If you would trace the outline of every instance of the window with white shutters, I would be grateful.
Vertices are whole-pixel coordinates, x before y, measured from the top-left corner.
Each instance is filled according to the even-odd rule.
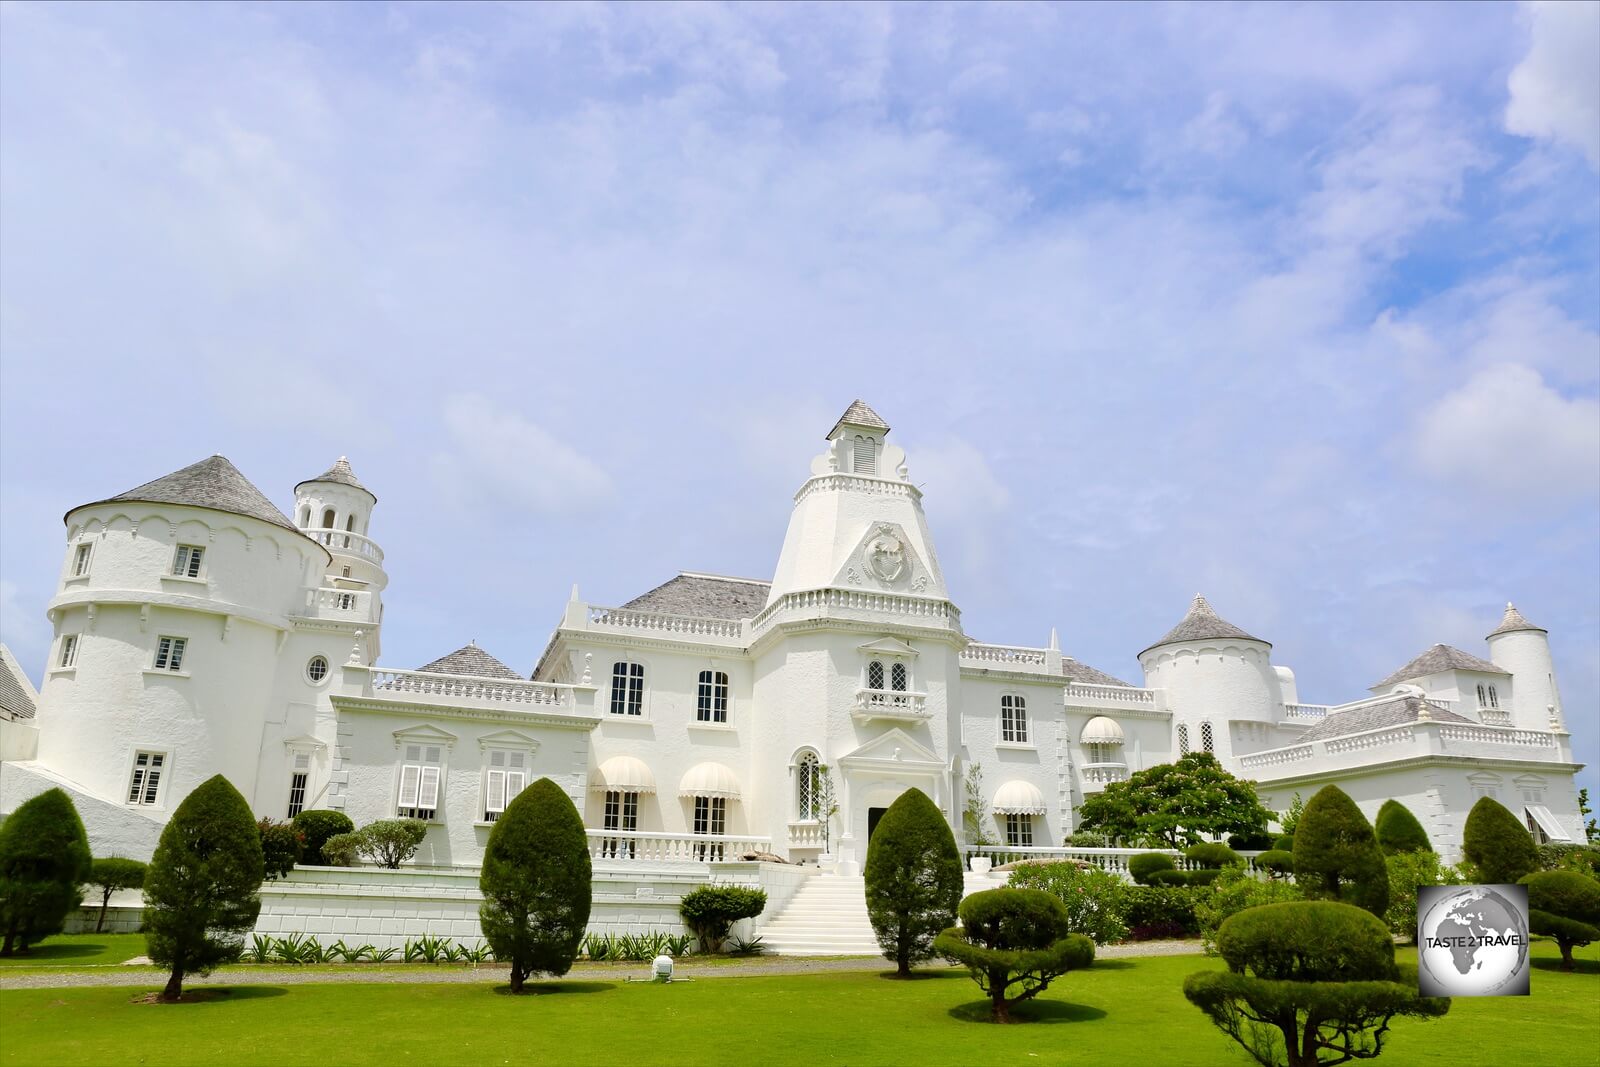
[[[645,671],[643,664],[629,661],[617,661],[613,667],[610,706],[610,713],[617,715],[642,716],[642,711]]]
[[[76,548],[72,572],[74,577],[80,577],[88,574],[92,552],[92,543],[87,542],[79,544]]]
[[[442,746],[409,743],[404,750],[404,758],[400,770],[397,810],[398,817],[434,820],[438,808],[442,775]]]
[[[700,722],[726,723],[729,691],[729,677],[725,672],[704,670],[698,674],[698,686],[696,719]]]
[[[485,766],[485,786],[484,821],[494,823],[527,784],[528,756],[526,750],[494,749],[487,752],[487,762]]]
[[[293,757],[292,768],[290,776],[287,811],[287,817],[291,819],[304,810],[309,777],[310,753],[296,753]]]
[[[60,653],[57,666],[61,668],[70,668],[75,666],[79,637],[75,634],[63,635],[61,642]]]
[[[139,750],[135,755],[127,803],[138,805],[156,805],[159,793],[159,787],[165,764],[165,753]]]
[[[1001,742],[1027,744],[1029,739],[1027,715],[1025,697],[1009,694],[1001,696]]]
[[[177,577],[196,578],[200,576],[204,552],[204,548],[200,546],[188,545],[178,545],[175,552],[171,574]]]
[[[181,671],[186,651],[186,638],[170,636],[160,636],[158,640],[157,649],[153,669],[177,672]]]

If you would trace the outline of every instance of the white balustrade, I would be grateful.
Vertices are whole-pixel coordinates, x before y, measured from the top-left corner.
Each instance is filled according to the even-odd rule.
[[[1103,788],[1106,784],[1128,780],[1128,769],[1125,763],[1119,762],[1081,764],[1082,778],[1086,788],[1090,787]]]
[[[586,830],[591,857],[594,861],[703,863],[739,860],[743,854],[751,852],[771,852],[771,839],[767,837],[728,835],[671,834],[642,831],[591,829]]]
[[[375,542],[364,536],[353,532],[325,529],[303,529],[303,533],[336,554],[351,555],[368,559],[380,565],[383,561],[383,552]]]
[[[1153,708],[1158,706],[1158,693],[1154,690],[1123,686],[1082,683],[1071,683],[1066,688],[1066,701],[1067,705],[1098,707],[1124,707]]]
[[[1473,745],[1532,747],[1557,747],[1558,742],[1556,734],[1544,731],[1517,729],[1500,726],[1484,726],[1476,724],[1452,723],[1438,723],[1438,735],[1448,748],[1454,743],[1465,743]]]
[[[588,612],[588,624],[590,629],[615,629],[647,631],[696,637],[743,638],[743,624],[741,620],[716,619],[609,607],[589,607]]]
[[[1132,857],[1147,854],[1159,854],[1171,857],[1178,869],[1193,869],[1202,865],[1186,859],[1180,851],[1165,849],[1140,849],[1014,846],[990,845],[968,845],[962,850],[967,857],[980,856],[990,858],[996,866],[1032,860],[1045,861],[1077,861],[1129,878],[1128,863]],[[1256,851],[1238,853],[1248,861],[1259,855]]]
[[[1314,746],[1310,744],[1303,744],[1253,753],[1240,757],[1241,767],[1248,768],[1271,766],[1311,759],[1314,754]]]
[[[1512,718],[1509,712],[1500,709],[1490,708],[1480,708],[1478,712],[1479,718],[1483,724],[1492,726],[1503,727],[1512,725]]]
[[[1290,720],[1317,721],[1325,718],[1333,706],[1325,705],[1297,704],[1285,704],[1284,708],[1285,718]]]
[[[1043,649],[1015,646],[1005,646],[979,643],[973,642],[960,652],[960,658],[964,661],[978,663],[994,663],[1009,666],[1024,666],[1045,667],[1047,651]]]
[[[1411,723],[1400,726],[1373,730],[1324,741],[1323,746],[1328,753],[1334,754],[1411,743],[1415,735],[1415,728]]]
[[[928,621],[943,628],[960,630],[960,611],[945,600],[848,589],[819,589],[786,594],[757,614],[751,624],[751,637],[757,636],[780,619],[792,616],[813,617],[837,611],[857,611],[899,616],[907,620]]]
[[[899,480],[848,474],[832,474],[814,477],[806,482],[796,493],[794,500],[796,504],[814,493],[846,491],[914,498],[919,498],[921,494],[912,484]]]
[[[371,621],[373,598],[372,592],[323,587],[306,591],[306,603],[301,617],[320,619],[352,621]]]
[[[921,720],[929,717],[925,694],[891,690],[861,688],[856,691],[855,702],[851,709],[854,716],[865,719],[877,718],[882,719]]]
[[[552,683],[417,671],[369,668],[371,695],[382,697],[398,696],[405,697],[415,696],[433,699],[468,699],[499,704],[570,708],[575,704],[571,686]]]
[[[824,829],[821,821],[811,820],[792,821],[787,824],[789,845],[790,849],[819,848],[825,847]]]

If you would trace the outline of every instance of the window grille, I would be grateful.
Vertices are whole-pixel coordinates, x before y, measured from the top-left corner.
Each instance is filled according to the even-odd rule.
[[[485,809],[484,822],[494,822],[526,785],[527,764],[527,752],[519,750],[491,750],[488,754],[488,763],[485,774]]]
[[[319,683],[328,675],[329,665],[327,659],[319,654],[311,658],[307,665],[306,672],[308,679],[314,683]]]
[[[1204,751],[1208,753],[1214,753],[1214,734],[1212,725],[1209,721],[1201,724],[1200,734],[1201,740],[1201,746]]]
[[[199,577],[204,553],[203,547],[190,545],[178,545],[175,552],[172,575],[182,577],[195,578]]]
[[[884,690],[885,674],[883,662],[874,660],[869,663],[867,669],[867,688],[877,690]]]
[[[1021,696],[1008,694],[1001,697],[1001,741],[1024,744],[1028,742],[1028,727],[1025,698]]]
[[[642,706],[645,672],[643,664],[626,661],[617,661],[613,667],[610,706],[610,714],[637,716],[642,715]]]
[[[78,635],[70,634],[62,637],[61,649],[58,661],[58,668],[69,668],[75,666],[76,655],[78,643]]]
[[[127,803],[141,805],[154,805],[157,799],[160,781],[164,767],[165,753],[142,751],[136,752]]]
[[[1190,753],[1189,734],[1187,724],[1178,724],[1177,731],[1178,746],[1180,757],[1185,756]]]
[[[891,666],[890,678],[892,691],[903,692],[908,689],[908,667],[903,663],[896,662]]]
[[[295,765],[291,774],[287,810],[287,817],[292,819],[304,809],[309,773],[309,755],[299,753],[295,758]]]
[[[82,543],[77,546],[74,559],[73,576],[83,576],[88,573],[93,544],[87,543]]]
[[[408,745],[405,751],[405,759],[401,766],[397,808],[397,817],[433,820],[437,811],[442,772],[442,750],[440,746]]]
[[[729,687],[729,676],[721,671],[702,670],[698,676],[697,721],[703,722],[726,723]]]
[[[186,650],[186,638],[169,636],[161,636],[158,640],[158,645],[153,669],[177,672],[181,670]]]
[[[814,753],[806,753],[799,762],[797,777],[797,817],[801,820],[817,820],[821,818],[819,791],[819,760]]]

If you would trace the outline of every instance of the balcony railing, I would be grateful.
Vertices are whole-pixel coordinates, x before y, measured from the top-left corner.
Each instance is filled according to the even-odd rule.
[[[1285,718],[1289,721],[1312,722],[1319,721],[1327,716],[1332,706],[1324,705],[1296,704],[1285,704],[1284,708]]]
[[[381,565],[383,561],[383,552],[375,542],[364,536],[353,532],[322,528],[324,529],[304,529],[302,533],[328,548],[332,553],[360,557]]]
[[[1087,763],[1081,766],[1083,784],[1085,791],[1094,792],[1102,790],[1108,783],[1126,781],[1128,776],[1128,768],[1124,762]]]
[[[366,591],[347,590],[323,587],[307,590],[305,607],[300,616],[307,618],[353,622],[373,621],[373,593]]]
[[[575,706],[573,687],[551,683],[417,671],[364,668],[369,672],[371,697],[432,701],[469,701],[480,704],[522,707],[532,711],[541,708],[560,709],[570,712]]]
[[[740,620],[716,619],[618,608],[590,606],[587,613],[588,628],[596,630],[616,630],[655,633],[693,638],[743,639],[744,623]]]
[[[1073,860],[1094,865],[1102,869],[1128,878],[1128,861],[1134,856],[1151,853],[1158,853],[1171,857],[1178,869],[1192,869],[1202,865],[1188,860],[1177,850],[1012,846],[990,845],[978,846],[968,845],[962,850],[967,857],[982,856],[991,859],[996,866],[1028,860]],[[1260,854],[1259,852],[1240,852],[1241,856],[1249,860]]]
[[[1366,752],[1380,752],[1383,758],[1394,759],[1436,754],[1524,759],[1533,758],[1526,750],[1561,749],[1563,735],[1549,731],[1521,729],[1509,726],[1422,719],[1407,723],[1251,753],[1240,757],[1241,767],[1247,771],[1265,771],[1283,768],[1292,773],[1304,773],[1312,767],[1346,766],[1352,758],[1367,759]]]
[[[823,848],[825,844],[822,822],[814,820],[801,820],[788,822],[788,841],[790,849]]]
[[[1161,706],[1157,690],[1131,687],[1082,683],[1073,683],[1066,686],[1065,699],[1068,706],[1150,709],[1156,709]]]
[[[1512,717],[1509,712],[1502,709],[1485,707],[1478,709],[1478,715],[1481,722],[1487,726],[1508,727],[1512,725]]]
[[[631,862],[706,863],[738,860],[746,852],[771,852],[771,839],[767,837],[728,835],[669,834],[644,831],[592,829],[586,830],[591,858],[596,861]]]
[[[947,600],[850,589],[818,589],[785,594],[758,613],[751,622],[750,635],[754,639],[771,627],[789,619],[847,618],[860,613],[876,617],[887,615],[906,625],[960,631],[960,611]]]
[[[851,714],[859,719],[885,719],[919,721],[929,717],[925,694],[890,690],[863,688],[857,690]]]

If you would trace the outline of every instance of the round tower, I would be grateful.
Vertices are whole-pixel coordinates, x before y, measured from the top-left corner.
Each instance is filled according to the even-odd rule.
[[[1162,639],[1139,654],[1146,687],[1165,690],[1174,725],[1173,758],[1188,752],[1209,750],[1226,762],[1233,755],[1229,724],[1234,721],[1273,722],[1277,717],[1280,680],[1270,661],[1271,644],[1218,617],[1203,595],[1197,595],[1185,617]]]
[[[1554,667],[1546,630],[1529,622],[1509,601],[1501,622],[1487,637],[1491,662],[1512,675],[1511,705],[1513,725],[1519,728],[1545,730],[1564,724],[1560,695],[1554,676]]]
[[[326,547],[335,559],[327,572],[331,577],[351,580],[372,591],[381,591],[387,584],[382,551],[369,535],[372,510],[376,503],[376,496],[358,480],[347,458],[341,456],[326,472],[295,485],[295,524],[310,537]]]

